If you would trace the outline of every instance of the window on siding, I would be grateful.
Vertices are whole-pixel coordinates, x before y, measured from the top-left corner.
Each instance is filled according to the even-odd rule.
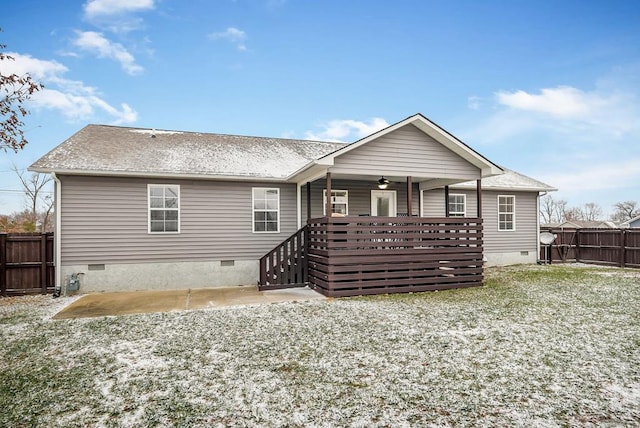
[[[280,207],[279,192],[279,188],[253,188],[253,231],[258,233],[267,232],[279,232]]]
[[[346,215],[348,215],[348,190],[331,190],[332,213],[336,213]],[[326,188],[323,191],[323,212],[326,216]]]
[[[509,195],[499,195],[498,198],[498,231],[511,231],[515,230],[515,196]]]
[[[148,200],[149,222],[148,229],[149,233],[178,233],[180,230],[180,185],[150,185],[148,187]]]
[[[449,194],[448,200],[449,214],[452,217],[466,217],[466,194]]]

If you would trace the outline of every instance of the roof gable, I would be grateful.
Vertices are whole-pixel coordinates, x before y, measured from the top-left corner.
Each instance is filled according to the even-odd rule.
[[[450,179],[460,181],[480,178],[480,169],[444,146],[412,124],[407,124],[370,141],[365,145],[361,145],[350,151],[345,151],[334,159],[334,165],[329,168],[332,173],[360,176],[383,175],[391,179],[399,180],[411,175],[416,181],[424,181],[436,179]]]
[[[632,224],[635,225],[635,223],[639,223],[637,224],[640,225],[640,215],[625,221],[620,224],[620,225],[624,227],[628,227],[632,225]]]
[[[335,158],[342,156],[360,147],[401,128],[409,124],[413,125],[433,139],[474,166],[480,169],[482,177],[500,174],[503,172],[501,168],[484,157],[475,151],[451,134],[421,114],[418,113],[394,124],[387,127],[323,157],[318,159],[317,163],[323,165],[331,165],[335,163]]]

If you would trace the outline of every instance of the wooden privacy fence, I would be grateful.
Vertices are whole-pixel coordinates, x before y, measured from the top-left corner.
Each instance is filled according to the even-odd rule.
[[[0,233],[0,295],[5,296],[27,294],[32,294],[52,292],[55,285],[54,249],[54,233],[37,233],[15,234]]]
[[[478,218],[366,217],[324,217],[309,220],[307,251],[309,270],[309,285],[321,293],[332,297],[401,292],[413,292],[483,285],[483,242],[482,219]]]
[[[640,268],[640,229],[567,229],[543,228],[542,230],[556,235],[556,239],[550,247],[541,245],[540,259],[550,262],[569,261],[625,267]]]

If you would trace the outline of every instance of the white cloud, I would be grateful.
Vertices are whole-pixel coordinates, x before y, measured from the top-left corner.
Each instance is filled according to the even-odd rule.
[[[476,96],[469,96],[467,100],[467,104],[470,109],[474,110],[478,110],[481,106],[482,99],[480,97]]]
[[[70,120],[88,120],[105,113],[110,119],[112,124],[131,123],[137,121],[137,113],[129,106],[123,103],[119,109],[111,105],[101,98],[96,89],[79,81],[65,79],[64,74],[69,71],[66,66],[56,61],[42,60],[26,55],[15,53],[6,53],[16,60],[6,62],[3,66],[3,73],[8,74],[15,73],[21,75],[28,73],[36,80],[44,84],[45,88],[33,95],[29,103],[37,109],[47,109],[56,110]]]
[[[338,141],[351,142],[362,138],[389,126],[389,124],[384,118],[372,118],[367,122],[348,119],[346,120],[333,120],[320,125],[321,130],[317,131],[305,131],[305,139],[325,141]]]
[[[581,132],[585,134],[611,135],[616,138],[638,130],[638,113],[640,109],[637,98],[633,93],[625,92],[612,88],[597,88],[592,91],[584,91],[575,87],[563,86],[542,89],[539,94],[531,94],[521,90],[514,92],[501,91],[496,93],[496,99],[499,104],[506,107],[514,116],[527,117],[538,122],[538,126],[544,126],[564,133],[568,132],[572,133]]]
[[[137,12],[141,12],[150,10],[155,8],[154,0],[89,0],[83,6],[85,19],[92,24],[104,30],[119,34],[127,33],[144,27],[144,19],[133,15]]]
[[[635,190],[640,179],[640,158],[613,161],[604,163],[600,162],[594,162],[587,166],[579,164],[552,173],[544,174],[544,179],[551,183],[562,191],[570,192],[606,190],[617,190],[627,188]]]
[[[243,51],[247,50],[245,42],[247,38],[246,32],[243,31],[234,27],[228,27],[225,31],[212,33],[207,36],[212,40],[225,40],[235,45],[238,50]]]
[[[475,96],[468,98],[469,107],[475,111],[477,126],[462,133],[467,140],[488,143],[511,142],[534,134],[548,133],[551,139],[565,138],[566,144],[602,144],[603,140],[609,139],[618,140],[640,135],[640,105],[637,92],[612,85],[610,81],[602,80],[607,82],[606,86],[601,85],[590,91],[568,86],[560,86],[542,89],[537,93],[532,93],[522,90],[510,91],[499,91],[494,94],[494,103],[480,103]]]
[[[134,12],[152,9],[154,8],[154,0],[88,0],[83,6],[86,18],[92,19],[97,17],[117,15],[118,14]]]
[[[77,37],[73,44],[81,49],[92,53],[96,55],[100,58],[107,58],[119,62],[124,71],[131,75],[141,74],[144,70],[142,66],[136,64],[134,56],[127,51],[121,44],[112,42],[106,38],[101,33],[90,31],[76,31]]]
[[[12,57],[14,60],[3,62],[3,74],[6,75],[14,74],[21,75],[28,73],[36,80],[46,80],[53,79],[60,74],[67,72],[68,68],[62,64],[56,61],[41,60],[34,58],[29,55],[24,55],[12,52],[7,52],[6,55]]]
[[[520,110],[542,113],[561,118],[587,118],[610,105],[618,102],[615,96],[606,96],[593,92],[589,93],[573,87],[565,86],[560,86],[555,88],[546,88],[541,90],[539,94],[531,94],[521,90],[514,92],[501,91],[496,93],[497,101],[501,104],[508,107]]]
[[[495,92],[492,98],[486,96],[476,109],[467,110],[466,122],[470,127],[459,133],[463,140],[480,150],[491,159],[548,183],[559,189],[558,197],[568,199],[570,205],[594,200],[606,207],[620,200],[634,199],[640,179],[640,147],[637,143],[640,139],[640,95],[639,64],[617,67],[595,81],[589,89],[573,86],[552,86],[533,91],[517,90]]]

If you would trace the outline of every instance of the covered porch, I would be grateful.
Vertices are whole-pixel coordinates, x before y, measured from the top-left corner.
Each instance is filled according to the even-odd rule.
[[[330,171],[323,177],[300,186],[300,212],[305,218],[304,224],[297,232],[260,259],[260,289],[273,289],[296,286],[308,286],[329,297],[427,291],[476,286],[483,284],[483,249],[481,180],[477,178],[477,215],[473,217],[450,217],[448,185],[465,179],[432,180],[423,178],[419,182],[409,175],[401,180],[396,176],[348,177],[340,174],[336,180]],[[444,188],[445,196],[442,201],[445,217],[422,217],[422,189]]]
[[[501,174],[503,170],[422,115],[415,115],[315,160],[291,175],[291,179],[297,186],[298,232],[260,259],[260,287],[277,287],[286,284],[309,286],[328,296],[347,296],[433,290],[481,285],[483,281],[483,235],[481,178]],[[475,216],[457,211],[454,216],[450,213],[449,186],[469,181],[476,181],[477,204]],[[444,189],[442,203],[444,215],[435,218],[424,217],[423,191]]]

